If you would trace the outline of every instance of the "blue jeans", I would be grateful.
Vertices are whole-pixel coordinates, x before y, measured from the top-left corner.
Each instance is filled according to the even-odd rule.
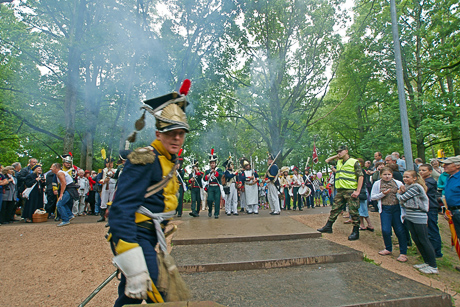
[[[430,208],[429,212],[427,213],[428,217],[428,237],[434,249],[436,257],[442,257],[443,255],[441,249],[442,246],[441,239],[438,226],[438,209],[436,208]]]
[[[100,207],[101,201],[100,193],[98,192],[97,192],[95,194],[95,201],[96,199],[95,208],[95,215],[98,215],[100,211]]]
[[[73,200],[70,196],[70,195],[68,191],[64,191],[61,200],[57,202],[57,209],[63,222],[69,222],[70,219],[73,215],[71,209],[73,205]]]
[[[359,203],[360,201],[360,206],[358,211],[361,218],[362,217],[369,217],[368,208],[368,204],[367,200],[361,200],[360,198]]]
[[[385,249],[391,252],[392,250],[392,227],[399,241],[400,254],[407,255],[407,241],[406,236],[404,231],[404,227],[401,221],[401,209],[399,205],[392,205],[390,206],[386,205],[382,205],[382,211],[380,215],[381,221],[382,234],[384,241]]]

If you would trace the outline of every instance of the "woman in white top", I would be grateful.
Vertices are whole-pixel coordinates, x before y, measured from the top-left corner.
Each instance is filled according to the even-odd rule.
[[[404,184],[397,180],[393,179],[393,170],[387,167],[383,167],[380,171],[380,179],[374,183],[371,193],[371,200],[377,200],[381,221],[382,234],[385,246],[385,249],[379,252],[379,254],[384,256],[392,253],[392,227],[398,239],[399,243],[400,255],[397,259],[398,261],[403,262],[407,261],[407,240],[402,222],[402,219],[404,212],[399,204],[397,197],[397,193],[400,187]]]

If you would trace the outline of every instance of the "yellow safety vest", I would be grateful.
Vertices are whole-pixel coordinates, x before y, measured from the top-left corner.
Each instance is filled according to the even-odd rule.
[[[357,160],[350,157],[343,165],[343,160],[338,160],[336,169],[335,178],[335,185],[336,189],[357,189],[357,180],[354,168],[354,166]]]

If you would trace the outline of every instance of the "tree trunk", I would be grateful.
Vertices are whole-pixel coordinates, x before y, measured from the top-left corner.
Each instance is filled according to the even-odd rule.
[[[63,151],[65,153],[73,151],[74,145],[75,123],[75,114],[78,97],[79,66],[81,58],[81,54],[80,45],[83,31],[84,19],[84,15],[86,8],[86,0],[81,0],[76,2],[75,7],[76,14],[74,14],[75,17],[72,22],[72,29],[69,30],[70,38],[68,58],[68,66],[66,88],[66,92],[64,106],[66,130],[64,138]]]
[[[80,168],[82,169],[86,169],[86,162],[87,154],[86,156],[87,151],[87,147],[86,138],[84,137],[83,136],[81,145],[80,162]]]
[[[85,169],[88,170],[93,170],[93,133],[92,135],[91,131],[87,131],[85,136],[86,144],[86,165]]]

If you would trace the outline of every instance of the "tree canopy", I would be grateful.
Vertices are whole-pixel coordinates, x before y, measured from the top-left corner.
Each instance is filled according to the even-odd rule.
[[[0,70],[1,148],[0,163],[24,162],[33,155],[43,163],[55,162],[60,154],[72,152],[77,165],[87,170],[102,167],[101,149],[116,158],[140,113],[141,101],[177,90],[185,78],[193,80],[187,112],[191,129],[184,146],[186,160],[196,159],[205,162],[212,147],[223,161],[230,155],[252,157],[257,169],[264,170],[267,151],[275,155],[280,151],[279,164],[302,166],[311,155],[315,139],[321,161],[333,153],[338,144],[348,143],[353,155],[371,159],[375,151],[389,152],[402,150],[389,3],[385,1],[356,1],[351,14],[345,9],[343,0],[247,0],[151,0],[141,1],[33,0],[0,4]],[[434,1],[401,1],[398,5],[400,35],[403,58],[404,80],[414,152],[424,160],[441,148],[449,155],[460,155],[458,83],[460,66],[458,2],[451,0]],[[134,146],[146,146],[154,137],[154,120],[151,116]],[[347,28],[346,36],[339,30]]]

